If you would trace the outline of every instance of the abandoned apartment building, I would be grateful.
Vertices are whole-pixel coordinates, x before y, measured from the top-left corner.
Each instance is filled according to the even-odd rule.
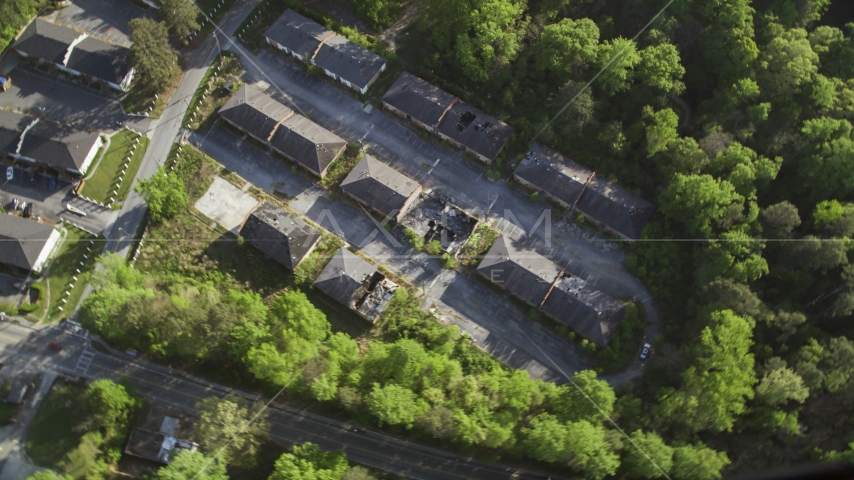
[[[293,271],[309,256],[321,239],[321,233],[299,219],[274,204],[267,202],[263,202],[253,211],[249,215],[240,228],[240,234],[251,245]]]
[[[342,191],[357,202],[385,217],[390,217],[398,223],[412,207],[422,191],[422,186],[415,181],[375,158],[366,154],[350,172],[340,185]]]
[[[621,302],[588,284],[586,280],[562,268],[549,259],[532,250],[517,247],[512,239],[502,235],[495,242],[477,269],[480,274],[515,297],[599,345],[607,346],[624,317],[625,309]]]
[[[453,255],[459,252],[477,226],[478,220],[469,215],[465,211],[451,203],[450,199],[435,190],[424,190],[419,200],[402,219],[400,223],[423,237],[426,245],[436,239],[441,242],[443,250]]]
[[[314,282],[314,286],[339,302],[343,304],[371,323],[375,323],[390,301],[398,285],[387,278],[372,265],[353,253],[342,247],[331,259]]]

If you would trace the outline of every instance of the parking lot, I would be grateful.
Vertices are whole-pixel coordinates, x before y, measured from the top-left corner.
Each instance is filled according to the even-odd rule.
[[[4,303],[9,302],[18,305],[23,297],[23,293],[25,290],[25,280],[23,279],[4,274],[0,274],[0,303]]]
[[[24,202],[33,204],[38,215],[47,220],[57,223],[61,221],[71,222],[81,226],[95,233],[100,233],[110,225],[116,216],[111,210],[83,200],[73,194],[73,185],[67,181],[36,173],[15,167],[12,181],[6,179],[6,168],[4,164],[0,178],[0,195],[3,207],[8,210],[12,209],[14,199],[18,199],[19,207]],[[87,214],[83,215],[71,213],[67,208],[68,203]],[[54,187],[51,191],[51,181]]]
[[[131,44],[128,38],[130,31],[128,23],[131,19],[143,16],[153,18],[151,14],[126,2],[113,0],[75,0],[68,6],[58,11],[53,20],[60,24],[86,33],[90,36],[115,44],[130,48]]]

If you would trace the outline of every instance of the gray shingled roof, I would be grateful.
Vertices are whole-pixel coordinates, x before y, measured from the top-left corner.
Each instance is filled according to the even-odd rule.
[[[19,114],[4,110],[0,110],[0,152],[12,153],[16,152],[22,131],[35,119],[26,115]]]
[[[32,269],[50,237],[54,229],[53,227],[19,217],[6,214],[0,214],[0,263],[17,267],[28,271]]]
[[[37,19],[30,23],[14,44],[12,48],[22,51],[32,57],[38,58],[64,65],[64,60],[69,47],[81,34],[71,29],[57,25],[41,19]]]
[[[284,118],[293,113],[292,109],[282,104],[256,86],[244,84],[219,110],[219,115],[230,121],[245,131],[259,138],[267,139],[276,125]]]
[[[401,210],[410,196],[420,186],[417,182],[371,156],[366,154],[342,182],[340,186],[342,190],[365,203],[378,211],[387,215]]]
[[[654,205],[610,181],[594,176],[578,200],[576,206],[578,210],[630,239],[639,239],[643,229],[655,211]]]
[[[301,115],[294,114],[279,125],[270,140],[272,147],[317,174],[322,175],[337,156],[345,149],[347,142],[331,132],[323,128]]]
[[[546,300],[542,308],[544,312],[556,320],[598,344],[603,346],[607,345],[624,317],[624,307],[622,303],[601,291],[583,287],[578,291],[574,291],[567,287],[572,280],[568,278],[561,278]]]
[[[252,212],[241,229],[240,234],[252,245],[293,271],[309,254],[311,250],[321,239],[320,233],[299,219],[271,203],[264,202]]]
[[[56,168],[80,170],[86,158],[100,138],[98,132],[89,132],[53,122],[41,120],[36,123],[26,132],[19,154],[36,160]]]
[[[69,68],[98,79],[120,85],[130,70],[127,57],[128,49],[118,45],[114,45],[91,37],[87,37],[74,47],[66,65]]]
[[[382,101],[388,104],[413,118],[431,127],[435,126],[447,108],[457,98],[408,72],[403,72],[383,97]]]
[[[498,285],[533,305],[538,306],[546,296],[551,286],[561,269],[549,259],[533,251],[520,249],[513,245],[513,240],[502,235],[495,242],[480,264],[477,269],[479,273]]]
[[[314,59],[315,64],[348,81],[360,89],[366,87],[370,81],[382,68],[385,63],[385,59],[337,34],[327,39],[322,45]]]
[[[314,54],[321,42],[333,32],[313,21],[288,8],[268,29],[263,35],[296,53],[309,58]]]
[[[355,254],[342,247],[330,260],[314,282],[314,286],[341,303],[352,309],[356,309],[354,295],[361,286],[363,281],[374,273],[378,269]]]
[[[493,161],[501,149],[513,133],[514,129],[508,125],[464,102],[458,101],[451,108],[444,117],[438,127],[439,132],[453,139],[468,148]]]
[[[564,156],[546,147],[536,141],[530,150],[513,173],[537,188],[571,205],[575,203],[585,184],[593,172],[573,162]]]

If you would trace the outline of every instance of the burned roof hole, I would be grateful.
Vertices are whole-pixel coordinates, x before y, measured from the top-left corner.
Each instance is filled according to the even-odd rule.
[[[456,127],[459,131],[463,131],[466,128],[473,122],[476,117],[474,113],[468,111],[461,115],[460,120]]]

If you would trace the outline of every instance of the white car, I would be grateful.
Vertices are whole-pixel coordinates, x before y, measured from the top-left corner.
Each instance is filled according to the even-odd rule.
[[[9,181],[13,180],[14,174],[14,168],[10,166],[8,166],[6,172],[6,177],[8,181]]]
[[[639,358],[642,360],[646,360],[649,356],[651,354],[652,348],[650,344],[649,343],[645,343],[642,348]]]

